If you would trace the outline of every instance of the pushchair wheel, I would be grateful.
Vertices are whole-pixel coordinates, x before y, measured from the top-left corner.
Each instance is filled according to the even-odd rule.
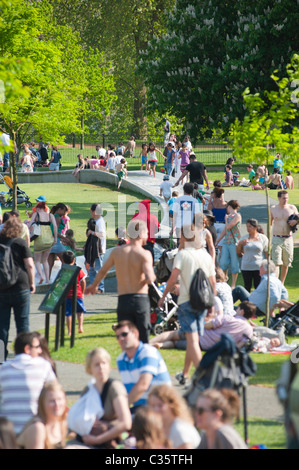
[[[161,334],[164,330],[164,327],[162,325],[158,324],[154,326],[154,334],[157,335]]]
[[[25,205],[27,208],[31,208],[32,207],[32,203],[29,201],[28,200],[25,204]]]
[[[168,327],[167,329],[171,331],[178,330],[179,330],[180,327],[178,322],[176,321],[172,321],[174,322],[170,322],[168,323]]]
[[[7,201],[4,203],[4,207],[11,207],[13,205],[12,202],[13,201]]]

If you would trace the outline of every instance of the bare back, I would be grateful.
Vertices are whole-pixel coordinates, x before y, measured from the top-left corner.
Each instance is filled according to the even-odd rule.
[[[139,293],[144,294],[148,294],[148,280],[149,276],[153,278],[155,277],[152,263],[152,257],[151,253],[138,244],[130,243],[127,245],[123,245],[115,248],[112,253],[116,274],[118,286],[118,295],[133,294]]]

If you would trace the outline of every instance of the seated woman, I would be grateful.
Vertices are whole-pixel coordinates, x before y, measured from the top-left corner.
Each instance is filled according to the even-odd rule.
[[[61,385],[57,381],[46,383],[41,392],[38,403],[38,414],[30,420],[25,426],[18,438],[18,444],[21,448],[30,449],[59,449],[65,447],[68,429],[66,417],[67,413],[66,399],[64,391]]]
[[[118,380],[109,379],[111,368],[111,358],[108,352],[103,348],[96,348],[88,353],[86,360],[86,372],[91,375],[95,381],[94,385],[102,399],[102,405],[104,408],[104,414],[100,420],[96,420],[90,434],[81,436],[83,441],[87,446],[97,447],[100,446],[104,448],[107,446],[110,447],[112,440],[116,440],[122,433],[131,429],[132,423],[131,413],[129,407],[127,393],[123,384]],[[102,396],[105,389],[105,397]]]
[[[273,174],[269,176],[268,183],[267,185],[269,189],[283,189],[283,186],[281,176],[279,173],[279,168],[274,168],[273,173]]]
[[[147,407],[139,407],[136,412],[133,422],[132,427],[132,434],[135,441],[135,447],[138,449],[168,449],[172,448],[170,443],[165,434],[164,430],[162,417]]]
[[[172,445],[174,449],[193,449],[197,448],[200,442],[200,437],[198,432],[194,426],[192,417],[184,399],[178,393],[173,386],[163,384],[152,388],[149,393],[148,398],[148,403],[149,409],[159,414],[162,418],[165,435]]]
[[[202,438],[198,449],[246,449],[248,448],[245,442],[234,428],[233,423],[234,418],[238,417],[240,399],[235,391],[226,389],[222,390],[217,390],[209,388],[203,391],[197,400],[195,412],[196,427],[202,431]]]

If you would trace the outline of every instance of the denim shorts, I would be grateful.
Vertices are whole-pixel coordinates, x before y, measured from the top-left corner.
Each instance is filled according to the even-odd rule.
[[[64,246],[59,238],[58,238],[56,243],[52,246],[50,254],[51,253],[60,253],[67,250],[66,249],[65,246]]]
[[[193,333],[197,332],[201,335],[203,335],[204,329],[204,319],[208,310],[205,310],[201,313],[194,309],[192,307],[189,301],[183,303],[179,305],[178,312],[178,319],[181,329],[182,333]]]
[[[236,250],[236,245],[234,244],[223,244],[219,263],[221,269],[225,271],[229,269],[230,267],[231,272],[234,273],[240,273],[239,260]]]

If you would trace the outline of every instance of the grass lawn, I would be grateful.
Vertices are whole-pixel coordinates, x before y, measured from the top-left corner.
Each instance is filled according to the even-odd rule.
[[[22,184],[21,188],[29,195],[32,201],[41,194],[46,195],[50,207],[59,202],[64,202],[70,205],[72,211],[70,212],[71,224],[74,231],[78,246],[82,247],[86,239],[85,233],[87,222],[90,216],[89,209],[91,204],[95,202],[110,204],[106,209],[111,212],[111,225],[108,229],[108,247],[114,246],[116,242],[114,233],[115,225],[119,211],[128,210],[130,204],[140,201],[141,197],[131,192],[111,190],[110,186],[96,185],[87,185],[74,183],[64,184],[50,183],[45,186],[41,184]],[[65,346],[54,352],[54,329],[50,328],[50,337],[49,346],[54,359],[78,363],[84,363],[87,352],[94,347],[101,346],[109,350],[112,357],[112,364],[115,368],[115,360],[120,351],[112,330],[111,326],[116,320],[116,312],[109,312],[105,314],[86,316],[84,324],[84,334],[76,337],[75,347],[70,350],[68,337],[65,341]],[[257,420],[249,419],[249,428],[250,444],[264,443],[270,448],[284,448],[286,443],[282,424],[274,421]],[[256,354],[251,354],[258,367],[256,376],[251,378],[249,383],[273,388],[280,373],[282,363],[289,360],[289,356],[282,355]],[[299,265],[299,248],[295,248],[295,253],[293,267],[289,272],[287,277],[286,286],[289,292],[290,300],[297,301],[299,297],[298,279]],[[166,360],[169,371],[173,375],[182,368],[186,351],[170,350],[162,351],[162,354]],[[289,202],[299,207],[299,188],[289,192]],[[223,171],[214,169],[216,171],[209,171],[208,175],[211,182],[217,179],[223,180]],[[126,196],[125,208],[118,205],[118,195]],[[26,218],[24,205],[19,205],[22,221]],[[277,198],[277,191],[271,191],[271,197]],[[239,423],[239,433],[243,434],[243,425]],[[125,217],[127,222],[132,216],[132,212]],[[241,189],[245,191],[251,191],[250,187]],[[246,169],[240,177],[246,177]],[[242,285],[242,276],[238,279]],[[289,339],[294,342],[294,337]]]

